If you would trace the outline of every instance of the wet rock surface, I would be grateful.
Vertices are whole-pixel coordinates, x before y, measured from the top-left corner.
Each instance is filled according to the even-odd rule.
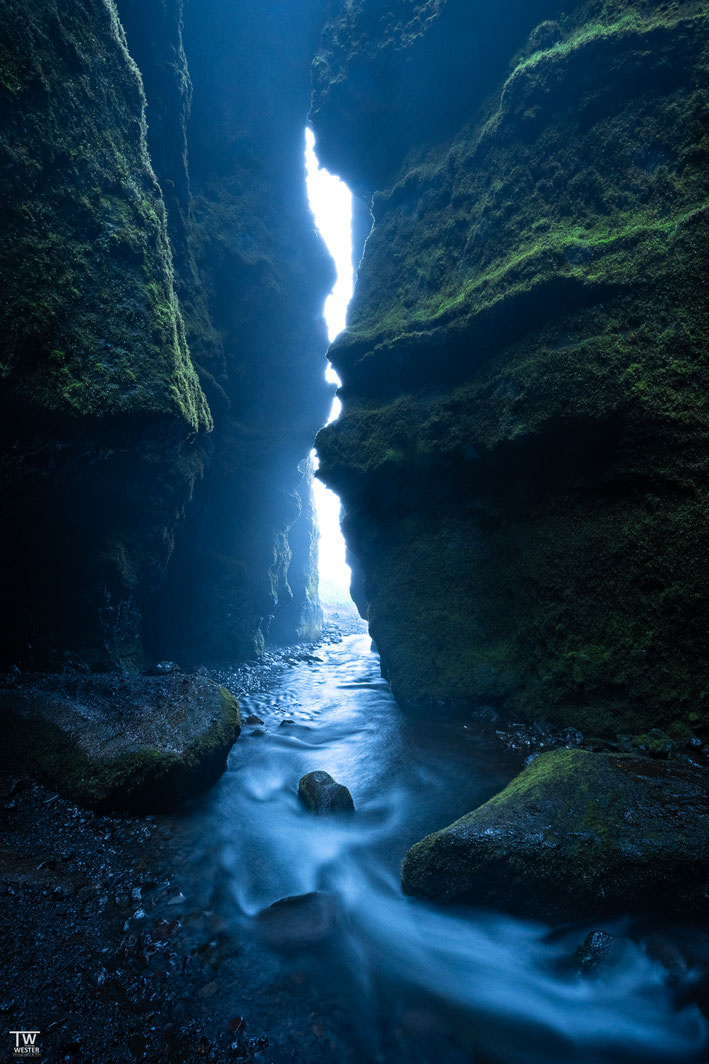
[[[649,930],[632,921],[591,925],[629,941],[629,958],[610,965],[600,980],[588,978],[582,1008],[574,1011],[568,994],[580,977],[571,957],[591,927],[546,931],[497,914],[474,915],[401,897],[396,885],[397,865],[413,829],[420,836],[478,770],[486,779],[479,801],[507,780],[522,757],[467,730],[459,719],[428,730],[402,717],[381,682],[365,638],[354,656],[344,646],[294,647],[280,655],[268,651],[264,666],[223,667],[213,675],[266,723],[251,744],[249,728],[232,752],[227,773],[209,794],[177,813],[138,817],[87,811],[17,772],[0,774],[0,928],[6,952],[0,980],[0,1010],[7,1029],[39,1029],[44,1060],[177,1063],[240,1060],[274,1064],[411,1064],[468,1064],[473,1059],[505,1064],[519,1056],[520,1024],[534,1064],[562,1064],[611,1059],[665,1064],[668,1059],[701,1061],[702,1025],[694,1001],[706,964],[706,941],[697,925],[669,926],[653,948],[660,962],[650,960]],[[351,762],[359,815],[313,823],[298,804],[293,766],[320,743],[322,760],[344,779],[340,758]],[[538,982],[562,1041],[529,1028],[528,1010],[537,1004],[517,990]],[[595,1058],[585,1042],[590,1031],[609,1031],[617,1020],[639,1052],[609,1057],[603,1038]],[[480,1009],[480,986],[493,996],[503,993],[512,1013],[502,1028],[495,1010]],[[270,776],[256,763],[259,757],[284,759]],[[421,818],[379,835],[402,812]],[[285,711],[297,721],[292,735],[277,727]],[[328,875],[313,888],[308,881],[321,861]],[[566,958],[567,968],[558,976],[556,958]],[[419,756],[430,781],[413,765]],[[698,1049],[680,1056],[677,1044]],[[667,1005],[668,984],[678,1009]],[[329,858],[335,837],[340,857]]]
[[[301,800],[309,811],[317,814],[346,813],[354,811],[354,803],[350,792],[346,786],[336,782],[330,774],[321,770],[317,770],[304,775],[299,782],[298,793]]]
[[[621,963],[628,946],[626,941],[603,931],[595,930],[590,933],[574,953],[574,962],[579,972],[584,975],[591,976],[602,974],[603,970],[611,967],[615,964]]]
[[[84,1061],[99,1059],[115,1064],[148,1061],[169,1064],[239,1060],[266,1063],[273,1060],[323,1064],[334,1059],[328,1031],[338,1006],[319,1001],[307,972],[298,967],[283,975],[253,955],[253,938],[289,955],[321,943],[334,928],[335,910],[328,898],[285,899],[263,919],[263,937],[254,936],[250,923],[245,929],[224,916],[234,905],[211,875],[195,875],[190,842],[181,834],[182,814],[135,815],[88,810],[28,776],[22,769],[0,765],[0,932],[8,955],[0,979],[0,1016],[8,1029],[40,1029],[41,1060]],[[290,666],[286,659],[314,651],[301,645],[282,653],[267,651],[262,666],[223,666],[209,676],[241,695],[268,690]],[[267,1010],[277,1041],[253,1017]],[[211,682],[206,675],[186,678],[198,688]],[[65,691],[78,677],[63,677]],[[119,690],[117,677],[107,681]]]
[[[331,936],[336,926],[337,914],[337,901],[332,895],[320,891],[281,899],[257,915],[256,922],[257,932],[266,943],[274,949],[287,952],[321,944]]]
[[[70,674],[7,678],[0,686],[0,716],[7,739],[1,754],[5,762],[31,766],[40,779],[83,804],[99,808],[147,809],[172,807],[209,788],[224,769],[228,752],[240,733],[239,707],[232,693],[204,676],[187,676],[170,669],[161,675],[129,677]]]
[[[709,915],[709,799],[707,770],[691,765],[662,762],[630,754],[594,754],[579,750],[561,749],[541,755],[499,794],[453,824],[425,838],[410,849],[403,864],[402,881],[406,892],[446,901],[466,901],[521,912],[537,917],[580,919],[599,913],[620,912],[628,909]]]

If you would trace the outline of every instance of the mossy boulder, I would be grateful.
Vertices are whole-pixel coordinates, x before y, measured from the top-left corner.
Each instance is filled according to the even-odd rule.
[[[660,762],[632,755],[594,754],[579,750],[560,749],[541,755],[502,791],[479,808],[411,847],[403,864],[402,881],[405,892],[447,902],[464,902],[488,906],[554,921],[646,910],[681,916],[709,914],[709,777],[706,770],[677,762]]]
[[[309,812],[320,814],[341,813],[350,813],[354,811],[354,803],[350,792],[346,786],[336,782],[330,774],[320,769],[306,774],[299,781],[298,793],[299,797]]]
[[[164,677],[73,676],[69,675],[42,676],[20,683],[7,682],[0,687],[0,716],[3,728],[3,757],[36,773],[43,782],[75,800],[96,809],[161,810],[171,808],[209,788],[225,768],[227,755],[240,733],[241,724],[238,703],[229,691],[202,677],[175,674]]]

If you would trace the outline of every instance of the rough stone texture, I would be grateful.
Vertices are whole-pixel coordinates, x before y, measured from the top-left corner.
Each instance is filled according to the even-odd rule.
[[[322,307],[333,269],[313,224],[304,186],[303,135],[309,99],[310,64],[324,15],[319,0],[298,0],[284,13],[276,0],[250,10],[212,0],[192,0],[185,20],[182,0],[40,0],[34,5],[2,0],[0,27],[0,143],[4,200],[1,247],[3,344],[0,353],[0,487],[6,520],[0,532],[4,564],[0,589],[10,625],[0,648],[0,662],[50,670],[75,665],[98,669],[140,669],[147,658],[234,660],[259,654],[273,617],[283,611],[279,639],[318,635],[319,623],[312,515],[301,470],[328,409],[322,366],[327,341]]]
[[[622,962],[624,955],[628,951],[629,941],[602,931],[596,930],[589,933],[582,944],[578,946],[573,956],[572,962],[580,973],[587,976],[596,976]]]
[[[709,798],[707,770],[672,762],[652,761],[631,755],[592,754],[584,751],[562,749],[541,755],[499,794],[448,827],[425,838],[409,850],[403,865],[402,879],[404,891],[440,900],[473,902],[553,920],[579,919],[631,910],[659,911],[687,917],[709,913]]]
[[[6,762],[32,766],[44,782],[77,801],[97,809],[166,809],[208,789],[224,770],[228,752],[240,734],[240,717],[237,702],[227,689],[200,677],[175,674],[166,677],[121,679],[114,676],[107,677],[46,675],[21,684],[6,683],[0,686],[0,717],[4,736],[2,756]]]
[[[385,673],[401,702],[497,702],[520,714],[600,734],[706,721],[708,600],[703,576],[709,543],[707,487],[707,289],[703,283],[709,213],[705,108],[709,32],[706,5],[698,3],[518,3],[464,5],[453,0],[382,7],[371,0],[336,6],[316,62],[313,119],[325,163],[373,195],[374,224],[360,268],[347,331],[330,352],[343,383],[343,416],[319,434],[320,476],[344,498],[348,541]]]
[[[275,950],[288,953],[321,946],[331,938],[337,927],[339,914],[336,896],[318,891],[281,899],[258,913],[255,919],[255,925],[260,938]]]
[[[333,279],[333,267],[313,224],[304,186],[304,129],[310,93],[310,64],[324,16],[320,0],[299,0],[286,6],[275,0],[257,6],[225,4],[218,0],[192,0],[183,13],[181,2],[120,0],[129,42],[143,71],[148,99],[148,128],[154,161],[167,198],[180,300],[184,310],[189,344],[215,419],[210,462],[177,545],[166,586],[150,618],[150,647],[156,655],[194,661],[252,658],[261,652],[273,618],[277,616],[279,641],[319,634],[313,516],[301,470],[318,429],[326,420],[329,397],[323,370],[327,336],[321,309]],[[175,123],[175,114],[184,114],[182,126]]]
[[[298,794],[308,811],[321,814],[353,812],[355,808],[351,794],[347,787],[336,782],[330,774],[324,771],[316,770],[305,775],[299,780]]]
[[[299,642],[315,642],[320,638],[323,614],[319,596],[318,559],[319,526],[313,496],[314,463],[310,457],[305,464],[305,469],[297,493],[300,509],[299,515],[289,530],[288,543],[291,553],[291,560],[288,568],[287,579],[293,597],[291,603],[277,615],[271,625],[268,633],[270,642],[289,644],[295,639]]]
[[[73,653],[93,667],[135,666],[141,659],[140,602],[162,578],[182,511],[204,466],[204,433],[212,428],[211,414],[191,362],[173,284],[173,270],[162,197],[148,158],[141,83],[112,4],[98,0],[39,0],[31,5],[4,0],[0,19],[1,173],[4,201],[0,247],[2,349],[0,353],[0,488],[3,498],[1,595],[7,623],[0,659],[51,667]]]

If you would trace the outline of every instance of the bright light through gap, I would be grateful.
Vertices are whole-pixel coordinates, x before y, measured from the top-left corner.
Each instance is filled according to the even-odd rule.
[[[352,240],[352,196],[346,185],[338,178],[319,167],[315,151],[315,141],[313,131],[306,128],[305,141],[306,182],[310,205],[318,228],[336,265],[337,281],[325,304],[324,313],[331,342],[345,327],[347,309],[353,289]],[[314,498],[320,531],[319,558],[320,596],[324,604],[332,606],[349,603],[350,570],[345,561],[345,545],[339,523],[340,499],[316,479],[314,483]],[[340,415],[341,401],[335,397],[328,420],[328,424]],[[326,380],[339,385],[340,381],[331,365],[327,363]],[[313,451],[313,457],[317,466],[317,459]]]

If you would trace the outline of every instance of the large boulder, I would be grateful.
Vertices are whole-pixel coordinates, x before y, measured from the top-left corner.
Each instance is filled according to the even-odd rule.
[[[139,677],[47,675],[21,684],[6,683],[0,686],[0,718],[4,735],[2,757],[32,769],[44,782],[83,804],[99,809],[166,809],[200,793],[213,784],[224,769],[229,750],[240,734],[239,704],[230,692],[205,678],[177,673],[162,677]]]
[[[405,892],[438,900],[479,903],[551,920],[583,918],[628,910],[659,909],[684,915],[709,912],[709,801],[706,770],[687,764],[657,761],[626,754],[593,754],[580,750],[559,749],[540,756],[502,791],[479,808],[411,847],[404,861],[402,879]]]

